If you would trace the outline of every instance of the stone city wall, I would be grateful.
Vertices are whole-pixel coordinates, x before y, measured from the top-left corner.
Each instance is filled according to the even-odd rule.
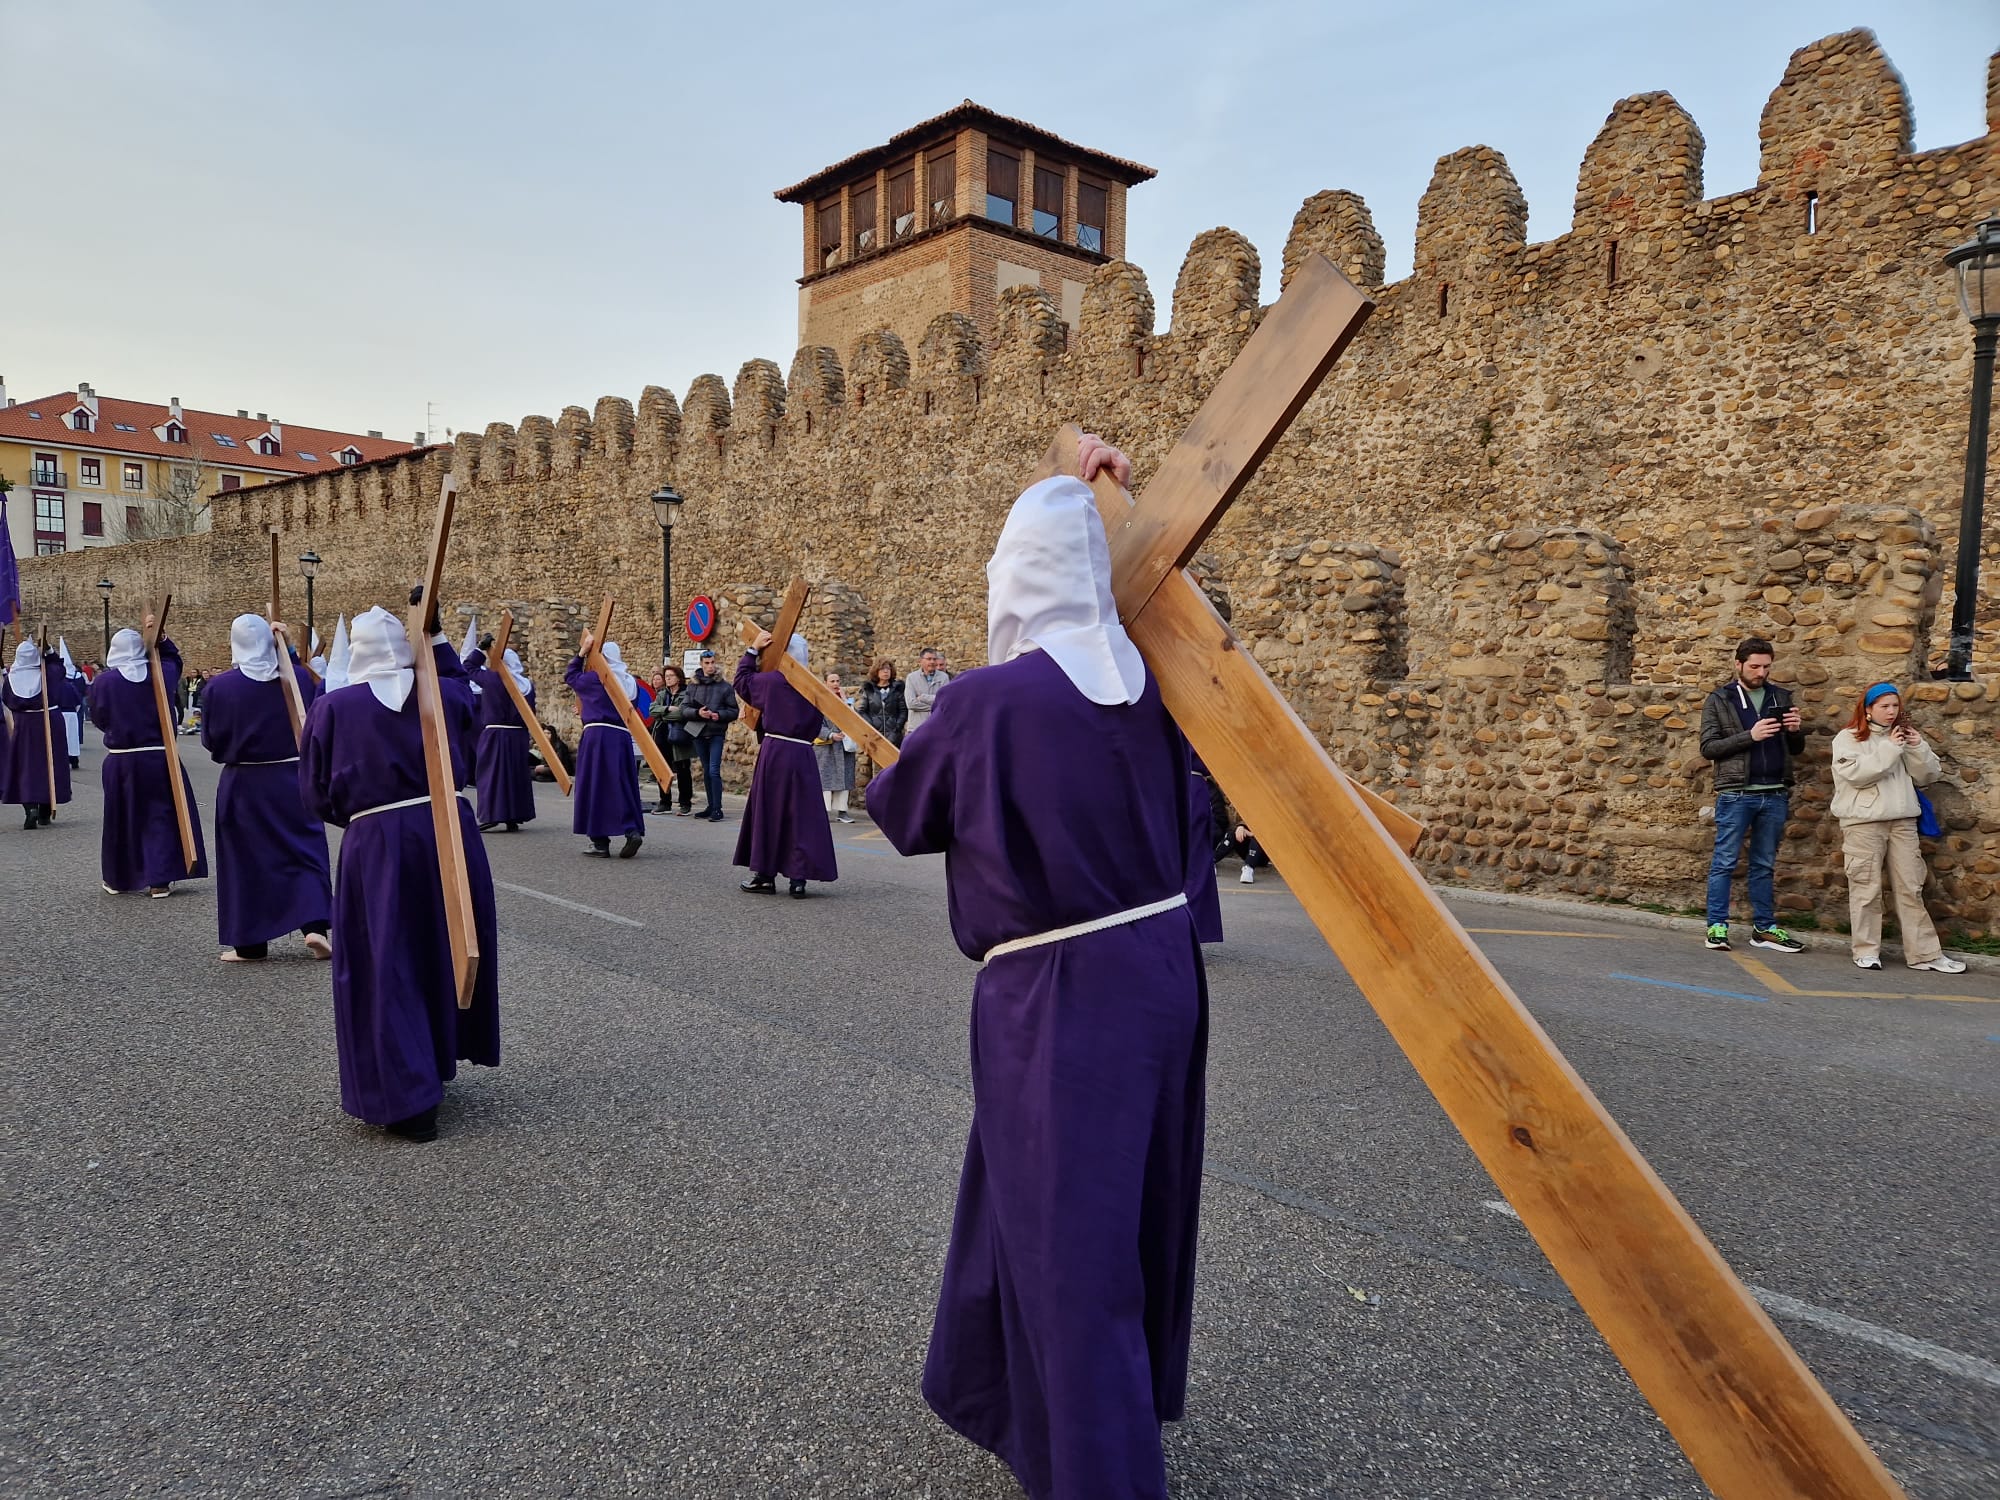
[[[1769,634],[1815,731],[1781,872],[1786,910],[1842,916],[1837,830],[1825,816],[1827,743],[1863,684],[1887,676],[1910,683],[1913,714],[1946,762],[1932,909],[1955,928],[1991,931],[2000,867],[2000,616],[1993,603],[1995,528],[1988,527],[1975,685],[1930,683],[1926,666],[1942,658],[1963,460],[1971,340],[1940,257],[2000,202],[2000,58],[1989,69],[1987,136],[1962,146],[1913,154],[1903,85],[1867,32],[1847,32],[1797,52],[1764,112],[1759,184],[1705,199],[1700,130],[1664,93],[1621,101],[1583,160],[1570,233],[1527,245],[1524,200],[1499,152],[1478,146],[1441,159],[1420,209],[1412,277],[1383,287],[1383,246],[1357,196],[1322,192],[1297,214],[1283,264],[1323,251],[1377,298],[1376,314],[1206,546],[1201,568],[1253,652],[1345,765],[1428,822],[1419,860],[1441,879],[1682,905],[1700,901],[1710,780],[1695,745],[1701,704],[1744,633]],[[961,670],[984,659],[983,564],[1008,505],[1059,421],[1074,417],[1129,449],[1142,485],[1259,321],[1259,252],[1232,230],[1199,235],[1180,269],[1164,334],[1145,274],[1122,261],[1096,271],[1069,339],[1046,291],[1010,289],[990,341],[962,316],[936,318],[914,348],[887,331],[742,367],[733,385],[703,375],[680,401],[662,387],[460,436],[455,447],[218,498],[209,536],[23,563],[30,611],[95,640],[99,570],[177,585],[179,636],[196,661],[223,662],[227,617],[262,601],[270,527],[321,553],[320,619],[399,598],[413,577],[445,465],[463,486],[446,596],[456,611],[515,609],[519,640],[557,723],[568,715],[555,679],[603,590],[616,592],[629,660],[651,661],[660,639],[660,538],[645,497],[665,478],[689,498],[674,538],[675,606],[703,591],[722,604],[719,650],[795,571],[818,585],[816,664],[859,676],[871,658],[941,644]]]

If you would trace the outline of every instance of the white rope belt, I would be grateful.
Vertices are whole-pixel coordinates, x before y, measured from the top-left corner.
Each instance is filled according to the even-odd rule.
[[[616,723],[600,721],[592,721],[582,726],[585,731],[592,729],[613,729],[630,735],[629,727],[622,723]],[[526,727],[524,726],[507,726],[511,727]]]
[[[1034,935],[999,943],[985,954],[984,961],[989,962],[1002,955],[1128,924],[1187,905],[1187,897],[1184,891],[1171,897],[1100,918]]]
[[[811,740],[776,734],[767,731],[764,737],[768,739],[774,739],[797,744],[805,745],[811,747],[815,742]]]
[[[427,794],[373,807],[352,814],[349,819],[350,824],[365,817],[394,810],[422,805],[428,805],[431,801],[431,797]],[[462,793],[454,793],[460,800],[464,801]]]
[[[490,723],[482,727],[482,732],[496,729],[519,730],[525,732],[525,725],[514,723]]]
[[[241,762],[224,763],[225,768],[247,767],[292,764],[297,763],[301,757],[295,755],[276,759]]]
[[[154,752],[164,752],[164,745],[145,745],[141,746],[117,748],[106,747],[104,753],[112,755]]]

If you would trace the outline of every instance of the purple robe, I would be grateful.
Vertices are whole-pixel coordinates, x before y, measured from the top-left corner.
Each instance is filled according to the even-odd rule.
[[[573,833],[593,838],[644,837],[645,827],[632,736],[594,671],[585,666],[582,656],[574,656],[565,671],[565,681],[578,698],[582,722],[572,779]]]
[[[506,669],[504,662],[496,669],[487,666],[484,651],[476,650],[465,659],[470,678],[479,688],[474,762],[479,823],[526,823],[536,816],[529,733],[500,677]],[[532,686],[523,693],[532,712],[535,706],[535,691]]]
[[[200,735],[203,746],[222,765],[215,808],[218,941],[232,949],[266,942],[311,923],[329,922],[332,896],[324,825],[304,810],[298,774],[299,748],[292,731],[283,685],[277,678],[258,683],[234,668],[209,679],[205,687]],[[288,662],[309,709],[318,690],[304,670]]]
[[[17,805],[60,805],[72,800],[64,712],[77,706],[81,698],[57,662],[48,662],[46,668],[50,713],[43,714],[41,688],[27,695],[16,694],[6,673],[0,671],[0,697],[13,719],[12,735],[0,736],[0,754],[4,754],[4,764],[0,764],[0,800]],[[57,739],[53,749],[55,796],[49,795],[49,756],[44,742],[52,719]]]
[[[100,774],[104,796],[101,868],[103,883],[118,892],[131,892],[209,876],[199,805],[184,768],[181,773],[197,857],[193,871],[184,863],[151,676],[134,683],[115,670],[104,670],[92,682],[89,699],[91,721],[101,732],[105,753]],[[158,649],[168,701],[173,704],[181,673],[181,658],[171,639],[161,636]]]
[[[308,715],[299,771],[300,788],[307,813],[345,828],[332,905],[332,980],[342,1108],[367,1123],[385,1126],[436,1106],[460,1059],[497,1067],[499,1060],[497,925],[490,867],[470,809],[460,797],[458,809],[480,957],[470,1009],[458,1009],[431,809],[426,801],[390,806],[428,793],[416,689],[399,711],[391,711],[364,682],[324,694]],[[456,783],[463,786],[474,701],[455,651],[434,644]]]
[[[752,650],[740,660],[732,686],[740,701],[760,709],[763,731],[733,862],[763,877],[781,875],[791,880],[831,881],[838,877],[835,853],[812,744],[822,722],[822,712],[785,680],[782,671],[756,671],[758,654]]]
[[[970,1031],[974,1113],[923,1386],[927,1402],[953,1429],[1001,1457],[1035,1500],[1166,1496],[1160,1424],[1182,1416],[1187,1371],[1203,1134],[1208,991],[1190,913],[1178,907],[1126,924],[1005,954],[987,963],[976,978]],[[1041,651],[965,674],[942,689],[924,729],[869,786],[869,813],[902,853],[945,852],[951,925],[962,952],[977,959],[993,947],[1184,894],[1189,866],[1189,760],[1151,676],[1137,706],[1091,704]]]
[[[1198,939],[1203,944],[1224,942],[1221,907],[1216,881],[1212,837],[1213,804],[1211,788],[1200,761],[1191,751],[1190,812],[1191,830],[1187,893]]]

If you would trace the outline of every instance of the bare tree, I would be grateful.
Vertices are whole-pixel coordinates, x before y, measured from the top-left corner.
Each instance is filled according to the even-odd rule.
[[[193,456],[186,460],[157,460],[154,465],[154,477],[136,527],[128,523],[122,528],[126,542],[190,535],[204,529],[210,495],[217,483],[214,467]]]

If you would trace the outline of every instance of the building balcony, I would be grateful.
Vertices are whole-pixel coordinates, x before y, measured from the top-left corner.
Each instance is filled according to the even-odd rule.
[[[29,483],[31,488],[66,490],[69,485],[68,476],[64,471],[38,467],[32,468]]]

